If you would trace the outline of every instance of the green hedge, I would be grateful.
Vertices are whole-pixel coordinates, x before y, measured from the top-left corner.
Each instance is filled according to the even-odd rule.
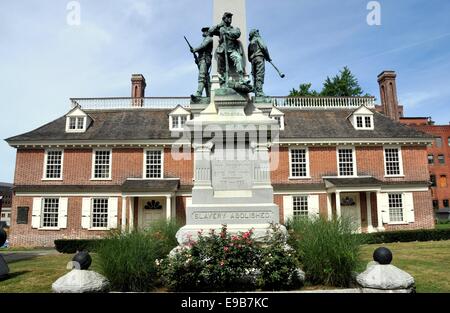
[[[63,253],[72,254],[77,252],[78,251],[86,250],[90,252],[95,252],[97,243],[101,241],[101,239],[63,239],[61,240],[56,240],[54,241],[55,247],[58,252]]]
[[[432,229],[430,230],[417,230],[405,231],[383,232],[367,234],[362,234],[365,243],[370,244],[394,243],[397,242],[431,241],[450,240],[450,229]]]

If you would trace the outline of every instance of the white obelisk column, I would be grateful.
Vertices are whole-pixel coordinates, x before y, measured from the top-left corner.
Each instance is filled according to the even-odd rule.
[[[247,32],[246,9],[246,0],[213,0],[213,25],[221,24],[223,15],[225,12],[229,12],[233,14],[232,23],[232,27],[238,27],[241,31],[241,35],[240,40],[242,44],[244,52],[244,59],[247,60],[248,37]],[[212,69],[212,90],[220,88],[217,73],[217,61],[213,56]],[[213,52],[214,54],[218,46],[218,37],[214,35],[214,45]],[[245,65],[246,63],[245,71],[247,74],[250,73],[248,67],[248,63],[246,60]]]

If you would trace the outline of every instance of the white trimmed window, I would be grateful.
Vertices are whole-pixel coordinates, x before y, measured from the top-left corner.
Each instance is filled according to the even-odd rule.
[[[396,193],[394,194],[388,194],[389,208],[389,218],[390,222],[402,222],[404,221],[404,217],[403,210],[404,210],[403,203],[403,197],[402,193]]]
[[[356,176],[355,151],[355,149],[351,148],[339,148],[338,151],[338,164],[339,176]]]
[[[146,150],[145,153],[145,178],[150,179],[163,178],[163,151],[161,150]]]
[[[71,132],[77,132],[84,131],[86,126],[86,117],[84,116],[69,116],[68,119],[67,131]]]
[[[309,178],[309,157],[307,148],[298,149],[294,148],[289,150],[290,172],[290,178]]]
[[[403,174],[402,162],[401,153],[401,149],[397,147],[385,147],[384,150],[385,173],[386,176],[402,176]]]
[[[186,115],[173,115],[170,117],[171,121],[171,130],[182,130],[184,127],[186,123],[188,116]]]
[[[111,179],[111,150],[94,150],[93,161],[93,179]]]
[[[108,198],[93,198],[92,201],[92,228],[107,228],[108,226]]]
[[[293,196],[293,216],[296,217],[308,217],[308,196]]]
[[[62,179],[63,154],[63,150],[46,150],[45,158],[44,179],[48,179],[50,180],[54,179],[57,180]]]
[[[59,203],[59,198],[44,198],[43,200],[42,215],[41,227],[44,228],[54,228],[58,227],[58,223]]]
[[[354,120],[353,125],[354,125],[356,129],[367,130],[373,130],[373,115],[354,115]]]

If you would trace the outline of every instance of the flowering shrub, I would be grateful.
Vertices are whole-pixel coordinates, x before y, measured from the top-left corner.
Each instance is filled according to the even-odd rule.
[[[253,238],[253,230],[233,236],[227,232],[225,224],[219,234],[212,230],[207,236],[200,232],[197,241],[190,240],[188,245],[173,255],[161,260],[156,261],[163,282],[170,291],[233,291],[254,290],[260,287],[266,289],[277,290],[299,285],[295,275],[298,263],[291,251],[285,249],[284,242],[281,238],[274,236],[270,242],[263,245],[256,243]]]
[[[263,290],[284,290],[297,289],[303,285],[304,277],[304,273],[300,271],[300,265],[295,250],[286,244],[283,239],[284,235],[277,226],[272,226],[273,234],[267,244],[261,249],[260,268],[261,273],[260,278],[260,285]]]

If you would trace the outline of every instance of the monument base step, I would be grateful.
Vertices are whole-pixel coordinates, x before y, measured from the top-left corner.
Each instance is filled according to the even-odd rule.
[[[217,233],[221,231],[223,226],[220,224],[212,224],[210,225],[186,225],[178,230],[176,236],[177,240],[180,245],[184,245],[188,244],[190,240],[194,241],[198,240],[199,232],[203,235],[208,235],[212,229]],[[265,242],[269,240],[273,232],[271,224],[233,224],[227,225],[227,231],[229,234],[236,235],[239,233],[244,233],[252,229],[253,229],[253,238],[258,242]],[[279,225],[281,231],[285,234],[285,238],[287,238],[287,231],[284,225]]]

